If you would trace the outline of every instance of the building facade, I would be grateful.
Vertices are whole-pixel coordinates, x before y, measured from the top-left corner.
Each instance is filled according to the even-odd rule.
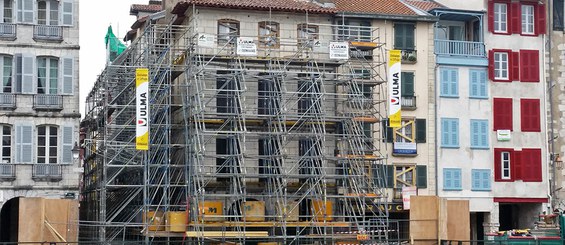
[[[7,0],[0,3],[0,76],[2,80],[0,95],[0,126],[2,130],[2,161],[0,165],[0,206],[15,197],[73,198],[78,195],[80,170],[78,160],[74,159],[71,151],[78,142],[80,113],[79,112],[79,25],[78,0],[42,0],[38,1],[30,0],[15,1]]]

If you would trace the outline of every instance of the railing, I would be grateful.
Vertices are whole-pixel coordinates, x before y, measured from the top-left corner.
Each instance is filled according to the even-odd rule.
[[[50,40],[54,40],[59,41],[63,39],[63,27],[59,26],[37,25],[35,26],[34,27],[34,38],[37,39]]]
[[[4,180],[9,179],[15,179],[15,165],[11,164],[7,164],[3,163],[5,164],[0,164],[0,179]]]
[[[63,97],[60,95],[58,95],[36,94],[38,95],[34,95],[33,106],[34,109],[39,110],[62,110],[63,108]]]
[[[401,108],[404,109],[416,109],[416,97],[414,96],[402,96],[401,99]]]
[[[17,27],[16,29],[16,24],[8,23],[0,23],[0,38],[11,38],[15,39],[16,37],[16,33]]]
[[[16,107],[16,96],[15,94],[5,93],[0,93],[0,108],[5,109],[15,109]]]
[[[35,164],[34,166],[33,164],[32,175],[32,179],[42,179],[57,180],[61,180],[62,178],[62,165],[54,164]]]
[[[485,46],[483,42],[464,41],[450,40],[435,40],[435,53],[439,55],[450,55],[463,56],[482,57],[486,57]]]
[[[412,64],[417,62],[417,51],[415,50],[401,50],[401,62],[404,63]]]

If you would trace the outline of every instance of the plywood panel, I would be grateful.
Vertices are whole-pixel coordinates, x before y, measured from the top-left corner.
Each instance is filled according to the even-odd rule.
[[[447,215],[448,213],[447,222],[447,240],[470,240],[470,224],[469,201],[467,200],[447,200]]]
[[[412,196],[410,202],[411,200],[410,219],[410,233],[411,239],[418,240],[437,240],[438,229],[438,197],[434,196]]]
[[[19,198],[19,209],[18,242],[29,242],[46,241],[42,230],[44,223],[43,213],[44,213],[44,198]]]

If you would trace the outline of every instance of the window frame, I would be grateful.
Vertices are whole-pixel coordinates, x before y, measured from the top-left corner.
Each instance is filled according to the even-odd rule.
[[[403,118],[401,121],[401,127],[395,128],[393,128],[393,142],[396,143],[416,143],[416,129],[415,124],[416,126],[415,119],[413,118]]]
[[[59,136],[60,138],[59,128],[57,125],[45,124],[43,125],[38,125],[36,129],[36,139],[37,144],[35,145],[36,151],[36,164],[60,164],[59,157],[59,145],[60,141]],[[41,128],[46,128],[43,136],[45,139],[43,146],[40,139],[42,137],[41,132]],[[40,147],[46,148],[44,150],[44,154],[40,156]],[[55,145],[52,145],[51,139],[55,139]],[[39,162],[42,157],[44,162]],[[53,135],[52,129],[54,129],[55,135]],[[55,162],[50,162],[53,160]]]
[[[217,41],[218,45],[222,45],[227,44],[234,45],[237,43],[237,39],[240,35],[240,21],[232,19],[219,19],[217,22]],[[231,25],[231,24],[235,25],[236,32],[232,32],[222,33],[222,27],[226,27],[226,29],[234,28]]]
[[[415,36],[416,30],[416,25],[415,23],[407,22],[398,22],[394,23],[394,31],[393,35],[394,43],[394,49],[412,51],[416,49],[416,34]],[[408,45],[409,39],[409,35],[405,35],[409,32],[413,33],[412,34],[412,46]],[[403,26],[403,31],[401,34],[399,29],[396,28],[399,26]],[[401,40],[401,44],[400,44],[396,42],[400,40],[399,39]],[[400,38],[396,36],[400,34]]]
[[[500,152],[500,176],[501,180],[507,180],[505,181],[512,180],[512,153],[513,152],[504,150]],[[508,157],[508,159],[506,161],[504,157],[506,154]],[[507,174],[505,174],[505,169],[507,169]],[[505,166],[505,163],[507,163],[507,166]]]
[[[535,11],[536,13],[536,8],[534,5],[526,4],[521,4],[520,9],[520,15],[521,31],[521,35],[530,36],[536,36],[536,32],[535,21],[536,16]],[[525,13],[525,8],[530,9],[531,11],[531,15],[528,15],[528,13]],[[531,31],[527,31],[528,27],[531,27]],[[531,19],[527,20],[529,16]],[[526,31],[523,29],[526,28]]]
[[[10,55],[0,54],[0,93],[13,93],[14,91],[14,75],[15,71],[14,60],[14,56]],[[10,59],[9,66],[6,65],[6,61]],[[6,72],[7,71],[11,72],[10,73],[7,77]],[[10,86],[5,86],[6,81],[9,85]]]
[[[510,66],[511,53],[504,51],[494,51],[494,55],[493,59],[494,61],[493,68],[494,76],[494,80],[503,80],[507,81],[511,80],[510,71],[511,67]],[[506,60],[505,62],[502,58],[502,54],[506,56]],[[501,76],[503,75],[499,73],[503,73],[505,70],[506,72],[506,76]],[[497,64],[499,67],[497,68]],[[497,74],[497,69],[498,73],[500,74]],[[498,55],[498,60],[497,58]],[[504,66],[505,63],[505,68]]]
[[[15,9],[15,7],[16,3],[12,0],[2,0],[2,3],[0,3],[0,11],[2,11],[0,14],[0,15],[2,18],[0,19],[0,23],[15,23],[15,15],[14,15],[16,7]],[[10,15],[8,19],[6,15],[8,12]],[[8,6],[8,2],[9,4],[11,6]]]
[[[39,0],[36,2],[37,20],[37,25],[54,26],[60,26],[60,14],[61,6],[59,6],[59,2],[54,0]],[[45,19],[40,19],[40,11],[41,11],[40,7],[40,3],[45,3]],[[44,23],[40,22],[44,20]],[[53,7],[56,6],[56,9]],[[52,15],[55,14],[55,16]]]
[[[494,15],[493,22],[493,33],[500,34],[510,34],[509,15],[509,4],[500,2],[494,2],[493,5],[493,17]],[[504,14],[502,10],[503,9],[497,9],[497,6],[501,7],[504,6]],[[504,15],[504,20],[502,19],[503,17]]]
[[[58,57],[46,56],[36,56],[37,72],[36,78],[37,78],[35,89],[36,89],[36,94],[44,94],[55,95],[59,94],[60,80],[61,73],[60,72],[61,65],[60,64],[60,60]],[[45,77],[40,77],[41,72],[40,71],[41,68],[45,69]],[[40,87],[40,79],[43,78],[45,83],[44,87]],[[40,67],[40,60],[44,60],[45,67]],[[51,73],[55,70],[55,76]],[[53,64],[56,64],[56,67],[52,67]],[[42,89],[45,91],[40,92],[40,89]]]
[[[297,42],[299,46],[301,46],[310,42],[308,41],[318,40],[319,38],[319,26],[306,23],[300,23],[302,24],[297,24]],[[314,32],[310,32],[311,29]]]
[[[12,125],[6,124],[0,124],[0,156],[1,154],[0,164],[12,164],[13,162],[12,156],[13,158],[12,150],[14,150],[13,143],[14,145],[14,133]],[[5,139],[5,137],[9,137],[8,138],[7,146],[5,143],[4,145]],[[6,135],[5,132],[6,128],[8,129],[9,135]],[[7,148],[7,150],[8,156],[5,156],[4,153]]]
[[[262,21],[258,22],[258,46],[264,48],[280,48],[280,24],[279,22],[271,21]],[[275,41],[274,45],[268,45],[268,40],[266,39],[271,37],[275,37]],[[266,34],[262,34],[262,30],[265,30]],[[277,28],[270,28],[268,27],[273,27],[273,26]]]

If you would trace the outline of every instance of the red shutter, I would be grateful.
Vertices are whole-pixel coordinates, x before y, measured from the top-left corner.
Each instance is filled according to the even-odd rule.
[[[511,17],[509,23],[508,21],[509,27],[509,33],[520,34],[522,29],[521,24],[521,7],[520,3],[516,2],[510,4],[509,9],[509,14]]]
[[[530,53],[530,57],[531,73],[530,75],[532,83],[533,82],[539,82],[540,80],[540,71],[539,66],[540,68],[539,59],[539,51],[537,50],[532,50]]]
[[[521,131],[523,132],[527,132],[530,127],[531,127],[529,117],[529,103],[527,103],[527,100],[521,99],[520,102],[520,113],[521,127]]]
[[[521,99],[521,132],[541,132],[540,117],[540,99]]]
[[[520,50],[520,59],[519,57],[520,63],[520,81],[525,82],[539,82],[539,51],[535,50]]]
[[[489,62],[488,66],[489,78],[491,81],[494,81],[494,52],[493,50],[489,50],[488,62]],[[491,1],[490,3],[492,3]]]
[[[494,169],[495,181],[502,181],[501,176],[501,154],[502,150],[500,149],[496,149],[495,147],[494,152],[494,165],[493,163]]]
[[[488,3],[487,16],[488,14],[488,31],[492,33],[494,32],[494,2],[490,1]]]
[[[533,28],[535,28],[535,33],[538,34],[546,34],[546,11],[545,6],[547,5],[543,5],[537,4],[539,5],[536,5],[537,14],[537,18],[535,18],[533,19],[535,20],[537,19],[537,25]]]
[[[532,110],[532,116],[533,114],[532,121],[532,130],[536,132],[541,132],[541,124],[540,105],[540,100],[535,100],[535,104],[534,102],[531,108]]]
[[[513,151],[511,155],[511,178],[513,181],[521,179],[526,175],[527,175],[527,169],[522,160],[523,155],[521,151]]]
[[[512,130],[513,126],[512,125],[512,98],[493,98],[493,116],[494,122],[493,124],[494,130],[507,129]]]
[[[522,178],[523,181],[528,182],[542,182],[541,149],[522,149],[522,158],[523,164],[522,164],[524,171],[524,175]]]
[[[531,72],[530,69],[529,58],[530,60],[529,54],[528,52],[524,50],[520,50],[520,58],[519,56],[520,64],[520,76],[521,80],[519,81],[529,81],[529,77]]]
[[[517,52],[511,52],[510,51],[509,56],[511,56],[511,61],[509,66],[511,67],[510,76],[511,79],[508,80],[513,81],[519,81],[520,79],[520,62],[519,53]]]

